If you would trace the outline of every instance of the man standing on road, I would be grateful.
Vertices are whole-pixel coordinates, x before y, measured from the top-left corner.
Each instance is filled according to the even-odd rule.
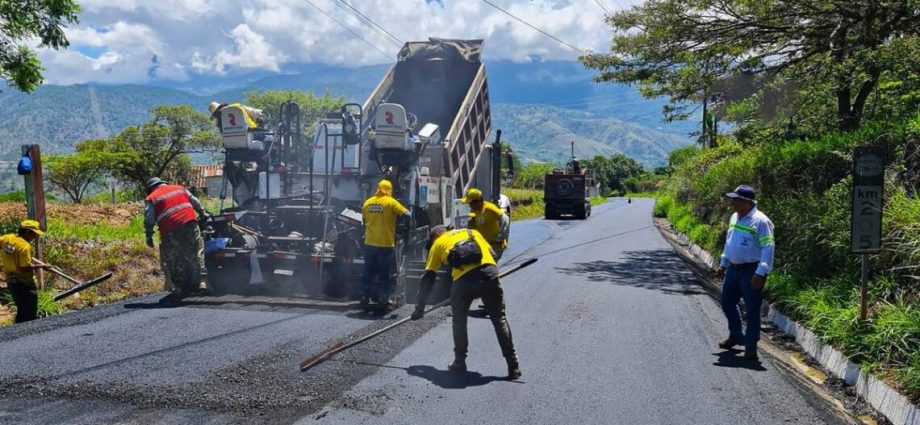
[[[424,316],[425,305],[434,285],[437,271],[447,262],[451,252],[459,244],[472,238],[481,252],[481,260],[471,264],[451,268],[452,283],[450,297],[452,316],[455,359],[448,367],[451,371],[465,372],[468,346],[467,319],[470,306],[474,298],[481,297],[495,330],[502,353],[506,360],[508,368],[508,380],[515,380],[521,376],[519,361],[513,343],[510,327],[506,318],[503,292],[499,279],[499,272],[486,240],[478,231],[469,229],[452,230],[444,225],[437,225],[430,231],[429,250],[425,271],[421,279],[416,308],[411,316],[412,320],[418,320]]]
[[[0,238],[0,255],[2,255],[2,263],[6,276],[7,286],[13,298],[17,311],[14,323],[28,322],[37,318],[37,305],[38,301],[36,285],[34,275],[34,269],[44,268],[48,266],[33,261],[31,242],[44,234],[37,220],[23,220],[17,232],[4,235]]]
[[[730,198],[734,212],[731,216],[723,254],[720,259],[720,265],[716,272],[717,277],[724,278],[721,299],[721,305],[728,322],[729,337],[718,344],[720,348],[729,349],[737,345],[745,344],[745,359],[757,359],[757,344],[760,334],[760,312],[763,295],[763,289],[768,273],[773,269],[774,245],[773,224],[767,216],[756,208],[755,192],[750,186],[742,185],[724,195]],[[739,299],[744,299],[747,325],[746,330],[742,334],[742,325],[738,305]]]
[[[495,253],[494,260],[500,260],[504,251],[508,245],[508,239],[510,227],[510,219],[504,211],[492,202],[484,201],[482,197],[482,192],[475,188],[470,188],[460,202],[470,205],[470,210],[468,223],[467,227],[478,231],[487,241]]]
[[[158,227],[161,241],[160,250],[161,261],[166,280],[165,288],[177,296],[200,293],[206,291],[204,258],[202,237],[196,218],[196,212],[200,218],[208,219],[210,215],[206,212],[197,198],[181,185],[170,185],[155,176],[146,182],[147,195],[145,202],[145,224],[146,242],[149,247],[153,247],[154,224]]]
[[[392,183],[384,179],[379,182],[376,193],[365,201],[362,208],[362,216],[365,227],[364,252],[364,267],[362,279],[362,294],[360,303],[366,305],[373,300],[386,307],[391,306],[390,297],[390,269],[394,262],[396,227],[397,217],[405,215],[409,215],[409,211],[397,200],[392,196],[393,188]],[[379,282],[375,288],[373,284],[375,277],[379,277]]]

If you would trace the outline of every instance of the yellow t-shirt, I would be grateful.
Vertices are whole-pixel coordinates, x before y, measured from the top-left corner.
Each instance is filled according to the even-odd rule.
[[[447,264],[447,258],[450,251],[455,245],[469,238],[469,234],[467,229],[457,229],[442,234],[433,244],[428,254],[426,265],[426,271],[437,271],[445,264]],[[466,273],[483,265],[497,265],[491,253],[490,246],[480,233],[475,230],[469,230],[482,251],[482,259],[480,264],[473,264],[467,265],[461,268],[451,268],[452,281],[456,281]]]
[[[32,260],[32,249],[30,243],[16,234],[7,234],[0,237],[0,254],[4,271],[8,274],[11,274],[24,281],[31,281],[34,277],[34,270],[28,266]]]
[[[470,218],[468,224],[470,228],[478,230],[489,243],[503,249],[507,247],[507,240],[497,240],[500,232],[501,218],[504,213],[504,211],[492,202],[484,201],[482,210],[478,212],[470,211],[469,216]]]
[[[405,214],[408,210],[398,201],[390,196],[379,196],[375,195],[366,200],[363,205],[362,212],[363,220],[365,227],[365,245],[387,248],[391,248],[395,247],[396,217]]]

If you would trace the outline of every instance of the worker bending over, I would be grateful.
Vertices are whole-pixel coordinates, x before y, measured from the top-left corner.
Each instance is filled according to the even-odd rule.
[[[518,379],[521,375],[519,361],[513,344],[511,330],[506,318],[503,292],[499,279],[499,272],[487,241],[477,230],[467,229],[452,230],[444,225],[437,225],[430,231],[429,248],[425,271],[421,279],[417,305],[410,318],[417,320],[424,316],[425,305],[435,283],[437,271],[445,264],[451,264],[452,284],[450,294],[450,300],[452,315],[455,359],[448,367],[451,371],[463,372],[467,370],[466,361],[468,346],[467,319],[470,306],[474,298],[481,297],[495,330],[502,353],[507,363],[509,380]],[[479,258],[470,262],[464,261],[459,251],[469,251],[471,246],[478,248]]]
[[[196,212],[200,218],[208,219],[210,215],[204,210],[199,200],[182,185],[170,185],[155,176],[146,182],[147,195],[145,202],[145,226],[146,242],[149,247],[153,247],[154,224],[158,227],[161,242],[160,249],[161,262],[165,276],[165,289],[178,296],[199,294],[207,290],[205,280],[206,272],[204,260],[202,236],[196,218]]]
[[[469,204],[470,208],[468,224],[468,228],[477,230],[486,240],[493,250],[495,261],[500,260],[504,251],[508,245],[508,239],[510,228],[510,219],[504,211],[492,202],[484,201],[480,190],[474,188],[470,188],[461,200],[465,204]]]

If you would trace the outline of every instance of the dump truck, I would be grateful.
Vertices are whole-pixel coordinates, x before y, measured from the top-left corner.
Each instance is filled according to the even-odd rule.
[[[382,178],[394,184],[394,196],[412,212],[410,219],[398,222],[396,254],[390,284],[395,298],[404,293],[414,296],[418,277],[424,269],[424,251],[430,227],[439,224],[465,225],[468,209],[458,200],[469,187],[479,187],[487,198],[500,198],[500,130],[494,142],[489,142],[492,125],[486,69],[481,60],[482,40],[435,40],[405,43],[393,65],[363,104],[348,104],[318,120],[310,140],[300,134],[299,105],[285,103],[278,112],[281,124],[276,129],[263,128],[256,116],[266,113],[240,104],[217,104],[212,110],[223,140],[224,154],[221,213],[213,218],[206,233],[206,262],[209,284],[215,293],[299,294],[350,300],[358,297],[363,266],[363,227],[360,207]]]
[[[567,216],[577,219],[585,219],[591,215],[591,197],[596,195],[598,188],[594,178],[593,171],[581,166],[580,162],[574,155],[574,143],[572,149],[572,158],[567,167],[561,168],[556,168],[550,173],[544,175],[544,215],[546,219],[557,219]]]

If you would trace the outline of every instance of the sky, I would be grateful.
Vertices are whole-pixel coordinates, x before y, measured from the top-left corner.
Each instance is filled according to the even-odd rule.
[[[72,46],[65,50],[38,49],[46,70],[46,83],[71,84],[90,82],[141,84],[164,80],[181,82],[200,75],[229,75],[259,71],[279,73],[294,64],[315,63],[352,67],[393,62],[402,42],[432,38],[485,38],[484,61],[506,60],[518,62],[553,60],[576,60],[580,53],[516,20],[482,0],[77,0],[83,9],[79,24],[69,26],[65,32]],[[599,52],[607,51],[612,33],[604,21],[605,11],[620,10],[640,0],[487,0],[513,15],[581,50]],[[348,13],[349,5],[383,28],[384,32]]]

